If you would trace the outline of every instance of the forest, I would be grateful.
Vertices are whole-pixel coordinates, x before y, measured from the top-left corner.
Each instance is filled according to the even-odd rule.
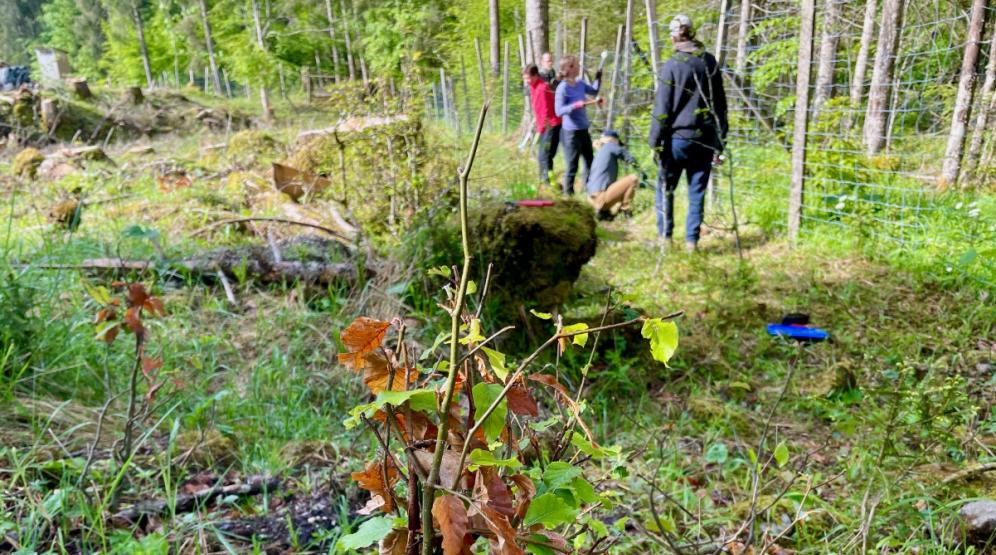
[[[510,555],[987,554],[996,546],[996,0],[455,0],[0,0],[0,553]]]

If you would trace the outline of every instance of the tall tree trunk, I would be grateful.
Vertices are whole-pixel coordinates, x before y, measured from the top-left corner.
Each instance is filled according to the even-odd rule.
[[[735,62],[735,73],[740,76],[743,76],[746,68],[747,59],[747,39],[749,32],[749,25],[752,7],[751,0],[742,0],[739,16],[738,41]]]
[[[254,22],[257,45],[262,52],[266,53],[267,49],[264,39],[258,0],[252,0],[253,23]],[[265,80],[261,78],[260,91],[260,97],[264,119],[269,120],[273,118],[273,112],[268,93],[268,90],[265,84]]]
[[[850,101],[850,111],[844,122],[845,131],[850,131],[855,116],[860,105],[864,92],[864,81],[867,71],[868,61],[871,49],[871,45],[874,34],[878,0],[866,0],[864,18],[858,51],[851,79],[849,95]]]
[[[334,23],[334,15],[331,0],[325,0],[327,18],[328,20],[329,28],[328,28],[331,41],[331,47],[333,62],[333,77],[335,82],[338,83],[339,79],[339,56]]]
[[[340,13],[342,17],[342,21],[345,43],[347,62],[350,80],[356,80],[356,66],[354,62],[349,30],[347,23],[349,16],[346,11],[344,3],[340,0]]]
[[[133,0],[131,3],[131,13],[135,26],[140,49],[141,56],[148,87],[152,88],[154,84],[149,57],[147,45],[144,32],[144,26],[137,3]]]
[[[971,113],[976,81],[976,70],[985,20],[987,0],[973,0],[971,15],[958,88],[943,168],[940,186],[956,185],[961,172],[961,163],[968,123]]]
[[[898,48],[905,5],[904,0],[883,0],[881,23],[879,31],[872,80],[869,90],[865,120],[863,130],[866,151],[869,156],[874,156],[884,147],[888,117],[888,109],[895,62],[895,54]]]
[[[220,76],[214,53],[214,46],[208,14],[208,9],[206,4],[206,0],[199,0],[201,11],[206,47],[208,54],[210,71],[210,75],[213,83],[214,91],[220,95],[222,89]]]
[[[965,171],[970,172],[977,167],[981,154],[985,133],[988,127],[996,98],[994,94],[996,90],[996,17],[993,18],[988,54],[988,59],[985,74],[985,79],[980,92],[980,105],[972,135],[967,160],[968,166]]]
[[[836,52],[840,36],[839,20],[841,7],[840,0],[825,0],[824,5],[823,24],[819,54],[813,104],[812,108],[814,121],[817,118],[825,102],[831,98],[836,60]]]
[[[500,48],[500,23],[499,0],[489,0],[490,38],[490,63],[492,75],[496,76],[499,74]]]
[[[548,0],[526,0],[525,4],[525,8],[527,39],[532,46],[533,58],[533,63],[539,64],[542,54],[549,51],[549,40],[548,36],[549,18],[549,5]]]

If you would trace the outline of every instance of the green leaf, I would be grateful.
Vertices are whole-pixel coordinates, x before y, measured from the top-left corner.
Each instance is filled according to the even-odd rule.
[[[595,518],[588,517],[586,522],[591,530],[595,533],[596,537],[601,538],[607,536],[609,533],[608,529],[605,523]]]
[[[105,286],[95,286],[85,279],[81,279],[81,283],[86,293],[99,305],[103,306],[110,303],[110,292]]]
[[[451,269],[447,266],[439,266],[428,270],[428,276],[437,275],[448,279],[451,275]]]
[[[579,476],[572,481],[571,486],[577,498],[583,503],[590,504],[599,501],[599,498],[595,491],[593,486],[586,480],[582,477]]]
[[[479,421],[485,412],[496,399],[498,399],[503,389],[502,385],[485,383],[480,383],[473,387],[472,394],[475,406],[475,420]],[[482,427],[488,442],[496,441],[505,425],[507,413],[507,399],[502,398],[496,409],[484,422]]]
[[[667,515],[661,514],[659,517],[661,527],[667,532],[673,534],[677,532],[677,528],[674,522]],[[645,527],[650,531],[658,533],[662,531],[655,520],[651,519],[645,523]]]
[[[487,338],[481,335],[481,325],[480,320],[475,318],[476,319],[471,320],[469,331],[467,335],[459,340],[460,343],[466,345],[470,343],[479,343]]]
[[[562,333],[570,333],[588,329],[589,328],[588,324],[582,322],[563,327]],[[572,337],[572,342],[577,345],[584,347],[586,344],[588,337],[588,333],[579,334]]]
[[[338,542],[337,547],[339,551],[364,549],[378,542],[389,534],[393,527],[393,520],[386,517],[375,517],[362,523],[357,531],[351,534],[342,537]]]
[[[960,257],[959,262],[959,266],[967,266],[973,262],[977,258],[978,254],[975,249],[969,249]]]
[[[469,280],[467,284],[466,293],[468,295],[472,295],[476,293],[477,291],[477,285],[475,281],[471,280]]]
[[[506,368],[505,363],[506,358],[504,353],[485,347],[480,347],[487,357],[495,374],[503,381],[505,380],[510,371]]]
[[[353,428],[359,424],[361,415],[369,418],[377,411],[386,405],[399,406],[408,401],[412,410],[431,413],[437,410],[436,397],[435,391],[431,389],[416,389],[405,391],[381,391],[373,402],[354,407],[349,411],[350,417],[342,422],[347,430]]]
[[[538,312],[534,309],[530,309],[530,313],[536,317],[545,320],[549,320],[553,317],[551,313],[542,312]]]
[[[543,474],[542,480],[550,490],[554,490],[558,488],[566,485],[582,474],[581,469],[562,461],[556,461],[549,464]]]
[[[650,340],[651,353],[654,359],[665,364],[667,366],[678,345],[678,327],[671,321],[666,322],[658,318],[645,320],[641,332],[641,336]]]
[[[574,520],[576,516],[576,511],[567,505],[565,501],[553,493],[548,492],[533,499],[525,516],[523,524],[528,527],[538,524],[542,524],[545,528],[550,529]]]
[[[557,555],[559,553],[550,548],[540,544],[526,542],[526,551],[533,555]],[[550,539],[546,536],[539,534],[531,534],[530,539],[536,542],[550,543]]]
[[[600,459],[609,456],[618,456],[621,452],[621,448],[617,446],[609,447],[599,447],[590,442],[582,435],[578,432],[574,432],[570,443],[583,453],[595,459]]]
[[[496,467],[518,468],[522,465],[517,458],[501,459],[496,458],[493,453],[482,449],[474,449],[469,456],[469,461],[468,470],[474,471],[483,466]]]
[[[789,450],[787,446],[784,441],[778,444],[775,449],[773,453],[774,458],[776,462],[779,467],[784,467],[788,463],[789,459]]]
[[[445,332],[440,332],[437,336],[434,341],[432,346],[427,350],[422,353],[419,358],[420,361],[425,359],[432,355],[433,352],[445,341],[449,338],[449,333]]]
[[[718,464],[722,464],[726,462],[728,458],[728,450],[725,444],[721,443],[715,443],[710,446],[705,455],[706,462]]]

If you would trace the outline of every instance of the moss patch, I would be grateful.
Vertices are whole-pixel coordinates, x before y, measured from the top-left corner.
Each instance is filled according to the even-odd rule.
[[[597,244],[595,215],[589,204],[567,199],[546,207],[522,207],[511,203],[493,202],[486,204],[472,214],[474,237],[471,247],[477,250],[476,258],[484,263],[494,263],[492,279],[495,289],[519,301],[534,301],[539,307],[548,308],[562,304],[567,298],[584,265],[594,256]]]
[[[12,165],[13,175],[31,178],[36,176],[38,168],[45,159],[44,155],[38,150],[34,148],[28,147],[19,152],[15,157]]]
[[[240,168],[245,168],[268,165],[279,158],[281,154],[282,146],[277,140],[267,133],[256,130],[244,130],[233,135],[229,141],[226,152],[226,158],[231,165]]]

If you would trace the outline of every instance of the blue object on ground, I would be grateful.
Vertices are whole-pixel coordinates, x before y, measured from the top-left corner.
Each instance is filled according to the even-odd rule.
[[[802,341],[823,341],[829,338],[829,333],[823,329],[812,327],[796,325],[772,324],[767,324],[767,330],[770,335],[776,336],[780,335]]]

